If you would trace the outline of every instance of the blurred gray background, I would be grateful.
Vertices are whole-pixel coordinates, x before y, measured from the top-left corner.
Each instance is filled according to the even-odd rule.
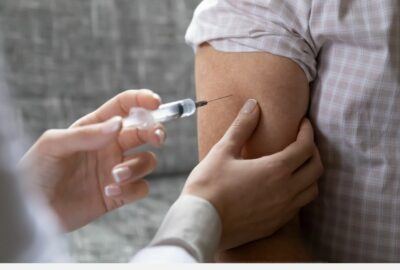
[[[125,89],[149,88],[159,93],[165,102],[188,97],[194,98],[193,52],[184,42],[184,35],[195,8],[201,0],[0,0],[0,32],[3,42],[4,50],[1,54],[6,64],[6,79],[15,98],[20,131],[30,135],[26,147],[40,136],[43,131],[49,128],[66,128],[80,117],[96,108],[108,99]],[[69,248],[74,260],[82,262],[125,262],[140,248],[144,247],[154,234],[170,204],[176,199],[187,175],[197,162],[197,147],[195,117],[166,125],[169,138],[163,149],[157,151],[159,158],[159,168],[150,178],[152,190],[150,197],[139,203],[114,212],[87,226],[68,235]]]

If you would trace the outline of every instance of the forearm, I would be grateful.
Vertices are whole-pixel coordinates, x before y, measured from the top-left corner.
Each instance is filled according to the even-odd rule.
[[[196,73],[197,95],[199,99],[207,99],[232,94],[233,98],[225,100],[219,104],[211,105],[200,111],[198,117],[199,147],[200,158],[202,159],[219,139],[233,120],[241,105],[248,98],[256,98],[262,111],[260,122],[252,137],[242,153],[245,158],[254,158],[280,151],[295,139],[301,119],[305,116],[308,106],[309,94],[307,78],[297,64],[286,58],[276,56],[266,53],[221,53],[204,44],[197,52],[196,63]],[[296,260],[307,260],[308,256],[299,237],[298,227],[295,223],[280,231],[272,238],[250,244],[236,252],[234,250],[224,254],[221,258],[225,260],[248,260],[283,261],[292,258]]]

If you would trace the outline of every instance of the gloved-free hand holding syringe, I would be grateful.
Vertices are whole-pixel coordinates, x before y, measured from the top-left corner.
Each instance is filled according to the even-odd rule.
[[[219,98],[207,101],[200,101],[196,102],[191,99],[185,99],[161,105],[158,110],[151,111],[143,108],[135,107],[130,110],[129,116],[124,119],[123,123],[124,127],[143,129],[147,129],[157,123],[162,123],[181,118],[187,117],[192,115],[196,112],[197,108],[207,105],[210,102],[218,100],[232,96],[230,95]]]

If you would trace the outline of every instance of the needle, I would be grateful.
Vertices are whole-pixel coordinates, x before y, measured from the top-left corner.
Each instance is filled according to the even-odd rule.
[[[208,101],[204,101],[206,100],[196,102],[196,108],[204,106],[211,102],[212,102],[226,98],[233,96],[232,94],[230,95],[229,95],[213,99],[212,99]]]

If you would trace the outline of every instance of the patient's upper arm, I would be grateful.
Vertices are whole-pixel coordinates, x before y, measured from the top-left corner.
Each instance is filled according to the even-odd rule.
[[[233,93],[231,98],[211,103],[206,107],[200,109],[198,115],[199,151],[201,160],[222,136],[237,114],[241,107],[248,98],[253,98],[257,100],[263,113],[259,124],[245,150],[245,155],[249,158],[256,157],[277,152],[295,140],[299,125],[307,110],[309,99],[309,89],[307,77],[301,68],[290,59],[262,52],[240,53],[229,53],[219,52],[206,43],[198,48],[196,59],[196,73],[197,95],[198,100],[215,98]]]
[[[248,98],[253,98],[257,100],[261,109],[260,123],[246,146],[243,153],[245,158],[253,158],[279,151],[295,140],[301,120],[306,115],[309,99],[309,90],[307,77],[301,68],[294,62],[286,58],[262,52],[242,53],[226,53],[217,51],[208,45],[203,45],[198,48],[196,59],[196,72],[197,94],[198,99],[210,99],[231,94],[235,95],[231,98],[217,101],[199,110],[198,117],[199,151],[200,159],[204,158],[210,149],[222,136],[237,114],[241,107]],[[255,261],[307,261],[311,258],[302,241],[296,218],[290,223],[271,237],[254,242],[218,255],[218,260],[244,262]]]

